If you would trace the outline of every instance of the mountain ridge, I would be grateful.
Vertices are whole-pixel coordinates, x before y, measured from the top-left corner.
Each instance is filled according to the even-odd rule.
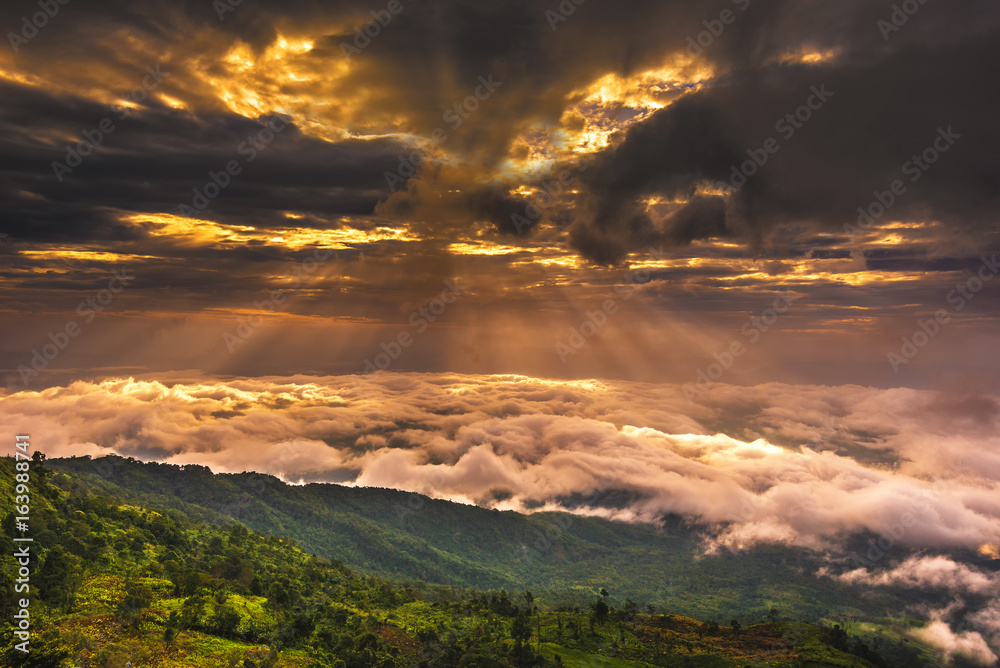
[[[92,460],[84,457],[49,460],[52,470],[71,473],[77,481],[150,505],[178,509],[194,517],[216,523],[240,522],[259,532],[288,536],[318,556],[338,560],[350,567],[386,577],[478,588],[536,589],[578,604],[606,586],[620,600],[631,597],[641,605],[655,605],[702,618],[763,617],[773,606],[806,620],[819,621],[829,614],[856,618],[885,616],[885,610],[901,611],[918,599],[906,592],[866,589],[863,598],[858,588],[814,575],[823,562],[819,556],[799,548],[763,545],[740,553],[704,554],[698,528],[677,518],[668,518],[664,529],[560,513],[523,514],[464,505],[397,490],[314,483],[294,486],[260,473],[213,474],[207,467],[146,463],[114,456]]]

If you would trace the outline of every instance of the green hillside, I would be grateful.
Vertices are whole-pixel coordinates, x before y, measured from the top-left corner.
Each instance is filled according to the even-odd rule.
[[[662,530],[564,514],[522,514],[489,510],[387,489],[353,488],[329,484],[291,485],[261,474],[213,475],[206,467],[182,467],[109,457],[100,459],[76,458],[50,461],[52,469],[71,474],[76,484],[140,505],[184,511],[187,516],[225,525],[235,520],[258,532],[291,537],[309,552],[382,577],[488,589],[531,590],[568,605],[586,604],[601,587],[612,591],[612,604],[630,598],[643,608],[650,605],[699,618],[761,619],[775,606],[787,617],[817,622],[825,619],[875,621],[918,600],[912,592],[862,589],[814,576],[823,564],[814,553],[778,546],[704,556],[699,529],[672,518]]]
[[[10,621],[16,601],[10,578],[2,581],[3,646],[0,665],[110,668],[156,666],[307,666],[315,668],[480,667],[646,667],[838,666],[860,668],[922,665],[914,649],[887,639],[853,639],[840,628],[781,621],[776,610],[767,621],[702,622],[664,610],[647,609],[604,592],[592,593],[582,605],[567,605],[557,597],[520,590],[485,591],[423,583],[403,583],[360,573],[335,560],[313,556],[291,540],[247,529],[242,523],[210,524],[163,505],[149,506],[106,492],[64,463],[33,463],[30,530],[35,556],[32,562],[32,653],[26,656],[14,649]],[[11,502],[13,460],[0,458],[0,499]],[[164,469],[127,463],[121,470],[162,480]],[[183,473],[181,483],[194,479],[208,491],[214,480],[197,470]],[[13,514],[6,513],[2,527],[8,541],[17,534]],[[15,562],[7,552],[1,559],[4,574],[14,572]],[[218,477],[218,486],[233,485],[235,477]]]

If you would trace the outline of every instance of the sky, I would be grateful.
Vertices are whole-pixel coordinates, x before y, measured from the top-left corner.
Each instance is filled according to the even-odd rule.
[[[0,202],[0,425],[43,434],[50,456],[118,454],[231,471],[257,469],[289,480],[397,487],[466,503],[522,510],[559,509],[645,523],[671,512],[717,527],[705,549],[741,549],[764,541],[835,551],[846,534],[885,532],[915,513],[900,542],[917,549],[962,551],[971,559],[995,559],[1000,539],[999,225],[998,106],[1000,11],[995,1],[570,0],[81,2],[15,1],[0,7]],[[932,583],[944,571],[958,589],[992,587],[952,563],[894,563],[895,571],[831,572],[856,581]],[[984,660],[1000,646],[1000,612],[985,610],[977,639],[950,629],[946,610],[924,632],[942,648]]]
[[[48,19],[31,2],[8,3],[0,12],[8,43],[0,52],[3,210],[0,217],[4,327],[0,364],[8,388],[41,387],[88,375],[200,370],[227,376],[360,373],[402,335],[411,343],[379,367],[391,371],[450,371],[691,383],[737,342],[747,349],[719,380],[933,387],[973,382],[996,388],[997,291],[992,284],[998,240],[995,217],[1000,177],[995,161],[999,12],[993,2],[926,3],[910,16],[876,2],[487,2],[311,3],[313,2],[67,3]],[[43,350],[72,320],[81,330],[49,361]],[[781,315],[767,310],[784,294],[795,303]],[[943,310],[941,327],[919,327]],[[453,304],[434,303],[446,289]]]

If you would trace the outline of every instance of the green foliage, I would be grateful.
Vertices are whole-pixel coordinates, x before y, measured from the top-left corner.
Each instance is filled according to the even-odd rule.
[[[351,488],[325,484],[291,486],[261,474],[212,475],[205,467],[185,467],[108,457],[97,460],[82,457],[47,461],[53,479],[70,476],[73,485],[125,503],[159,510],[163,519],[151,521],[141,537],[145,545],[163,544],[176,548],[186,539],[184,531],[168,519],[200,520],[229,527],[209,551],[218,556],[222,545],[238,546],[244,531],[289,536],[301,548],[361,571],[392,579],[487,589],[531,590],[539,600],[560,592],[555,604],[587,605],[598,590],[607,604],[621,607],[628,597],[641,608],[667,609],[702,618],[764,619],[773,607],[779,607],[786,618],[816,621],[829,616],[883,615],[886,609],[902,610],[915,602],[891,590],[870,591],[860,598],[855,587],[813,575],[822,564],[811,552],[776,545],[735,554],[724,551],[702,557],[702,534],[678,518],[669,516],[661,529],[556,513],[538,513],[528,516],[445,502],[387,489]],[[248,592],[268,596],[277,610],[293,607],[297,591],[272,589],[255,572],[252,561],[225,562],[226,578],[237,578]],[[131,550],[135,539],[107,536],[108,546],[92,535],[83,541],[107,560],[109,548]],[[186,582],[184,596],[205,584]]]
[[[849,636],[843,629],[801,625],[735,623],[727,628],[670,615],[643,614],[632,598],[618,599],[603,589],[591,608],[574,604],[570,596],[544,588],[512,595],[505,589],[479,590],[363,575],[340,562],[306,553],[295,540],[266,534],[222,516],[206,517],[222,524],[210,524],[182,512],[160,478],[204,494],[203,502],[214,502],[238,476],[212,476],[196,466],[182,472],[160,465],[123,464],[122,481],[164,494],[129,492],[122,486],[105,484],[58,461],[47,461],[48,479],[33,501],[33,530],[63,539],[38,543],[39,627],[49,631],[32,639],[31,664],[13,652],[9,622],[3,628],[5,648],[0,665],[67,666],[178,666],[392,668],[435,666],[466,668],[709,666],[740,668],[766,655],[769,665],[790,668],[803,658],[830,665],[862,668],[921,665],[910,648]],[[466,574],[479,573],[491,554],[482,544],[460,548],[457,540],[447,552],[430,552],[429,568],[467,554]],[[599,538],[627,551],[628,538],[614,538],[597,522],[580,524],[581,538],[566,537],[570,546],[589,545]],[[355,526],[354,545],[374,539],[372,550],[395,550],[397,544],[365,535],[370,523]],[[486,532],[489,522],[512,527],[527,519],[488,512],[476,535]],[[296,519],[309,537],[313,523],[330,515],[315,509]],[[269,507],[295,509],[296,488],[277,487],[291,496],[291,506],[263,492]],[[596,588],[590,583],[581,594],[593,601]],[[590,581],[609,581],[606,572],[592,574]],[[615,585],[614,592],[625,592],[641,589]],[[8,592],[2,602],[9,611],[13,603]],[[0,458],[0,476],[11,463]],[[9,493],[0,477],[0,498]],[[69,538],[80,542],[71,549],[64,546]],[[447,509],[458,517],[467,510]],[[406,538],[401,529],[392,540]]]

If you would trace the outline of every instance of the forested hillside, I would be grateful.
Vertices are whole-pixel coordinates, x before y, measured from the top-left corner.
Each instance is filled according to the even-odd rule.
[[[100,459],[76,458],[51,461],[53,469],[71,474],[79,484],[135,504],[180,510],[190,517],[217,523],[237,521],[259,532],[291,537],[309,551],[360,570],[385,577],[480,588],[530,589],[567,605],[587,604],[596,588],[607,587],[615,604],[627,599],[701,618],[761,619],[775,606],[791,617],[817,623],[825,619],[875,621],[920,601],[912,592],[862,589],[814,576],[825,563],[813,553],[781,546],[704,556],[700,529],[672,517],[662,529],[556,513],[522,514],[489,510],[386,489],[354,488],[326,484],[288,485],[273,477],[256,474],[214,475],[205,467],[136,462],[115,456]]]
[[[304,666],[345,668],[415,666],[601,666],[621,668],[647,666],[918,666],[917,650],[887,638],[851,638],[843,629],[782,620],[780,610],[769,611],[769,619],[700,621],[615,597],[603,588],[591,591],[584,605],[564,605],[554,598],[524,590],[477,591],[460,587],[396,582],[354,571],[339,561],[309,555],[290,539],[259,533],[238,522],[211,525],[173,508],[144,506],[107,494],[64,472],[67,466],[34,465],[31,534],[35,538],[33,632],[30,656],[14,650],[10,621],[15,601],[10,579],[3,583],[4,647],[0,663],[11,666],[171,666]],[[0,500],[12,503],[13,460],[0,459]],[[16,534],[12,514],[5,515],[2,526],[8,540]],[[13,558],[4,554],[3,573],[14,572]]]

